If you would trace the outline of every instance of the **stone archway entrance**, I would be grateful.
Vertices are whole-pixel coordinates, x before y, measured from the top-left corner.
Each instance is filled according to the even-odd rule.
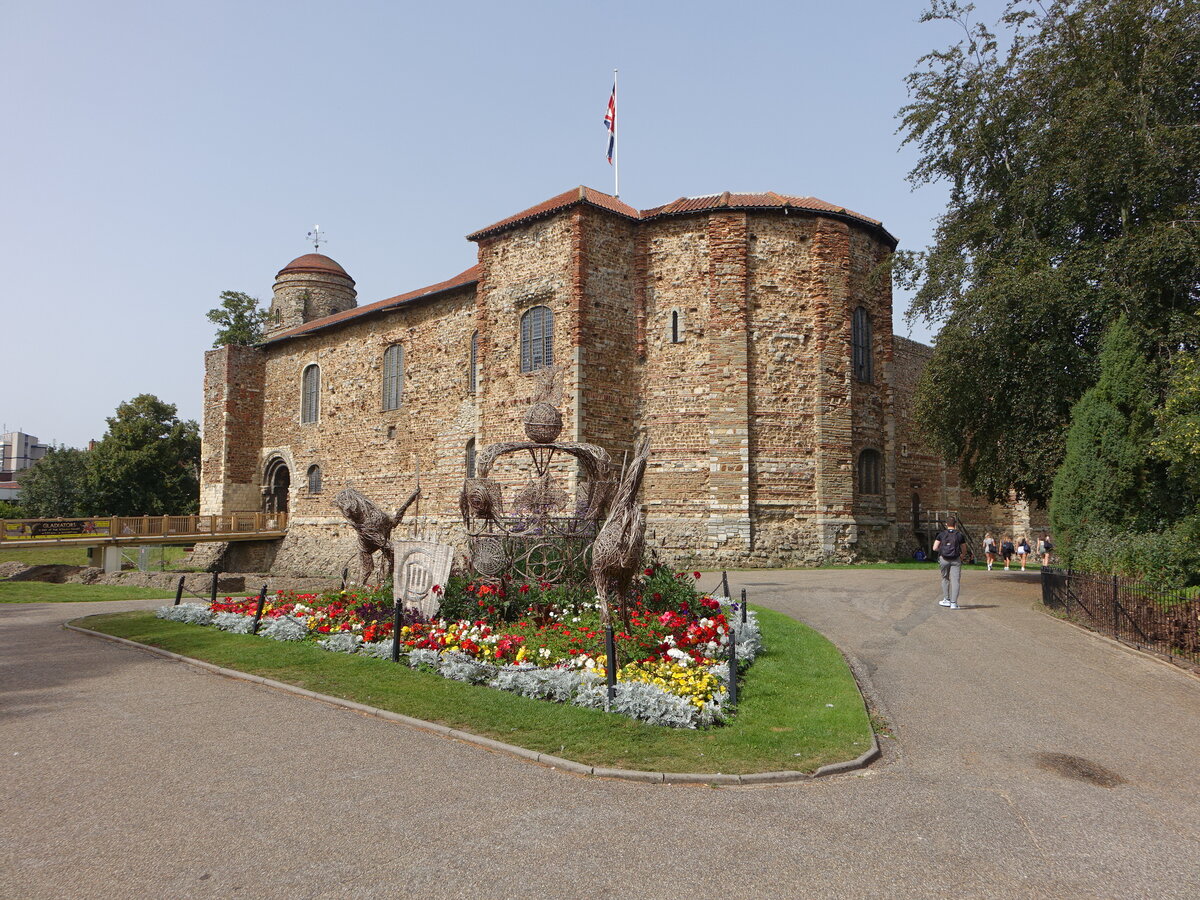
[[[264,512],[273,513],[287,513],[290,483],[290,472],[285,462],[281,459],[275,459],[269,463],[264,477],[263,500]]]

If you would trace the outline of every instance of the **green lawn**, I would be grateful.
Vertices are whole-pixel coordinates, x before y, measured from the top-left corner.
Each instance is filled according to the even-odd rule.
[[[758,610],[766,648],[743,678],[739,710],[730,725],[695,731],[654,726],[598,711],[528,699],[509,693],[456,682],[386,661],[325,651],[309,643],[294,644],[161,620],[146,612],[91,616],[76,621],[81,626],[158,647],[229,668],[258,675],[592,765],[654,771],[744,773],[784,770],[812,771],[822,765],[856,758],[870,747],[871,727],[853,676],[836,648],[817,632],[777,612]]]
[[[167,588],[153,588],[119,585],[60,584],[34,581],[24,581],[18,582],[0,581],[0,603],[77,602],[87,602],[135,599],[174,598],[174,590]]]

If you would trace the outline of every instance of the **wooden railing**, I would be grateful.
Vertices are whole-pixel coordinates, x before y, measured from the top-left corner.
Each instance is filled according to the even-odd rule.
[[[42,519],[4,520],[0,529],[0,542],[57,541],[68,540],[79,544],[91,539],[100,542],[115,542],[145,538],[215,539],[219,536],[285,532],[287,527],[287,513],[237,512],[220,515],[149,516],[135,517],[88,517],[72,519]]]

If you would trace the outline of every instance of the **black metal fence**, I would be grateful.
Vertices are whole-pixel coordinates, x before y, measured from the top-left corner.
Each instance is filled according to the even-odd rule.
[[[1200,598],[1190,598],[1182,592],[1163,591],[1140,582],[1115,576],[1092,575],[1048,567],[1041,570],[1042,598],[1045,606],[1086,627],[1142,649],[1156,652],[1193,665],[1200,665]]]

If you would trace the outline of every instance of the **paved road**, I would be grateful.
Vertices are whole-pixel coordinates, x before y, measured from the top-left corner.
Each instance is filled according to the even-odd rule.
[[[1200,801],[1196,763],[1200,737],[1200,681],[1036,612],[1034,577],[970,571],[964,578],[964,610],[941,609],[932,574],[890,571],[731,573],[733,587],[748,586],[752,601],[785,611],[820,628],[861,663],[896,734],[884,761],[863,773],[806,784],[731,788],[649,785],[576,777],[337,708],[221,677],[59,629],[68,617],[154,603],[0,606],[0,762],[0,897],[686,897],[1196,897],[1200,876]],[[1065,769],[1046,765],[1039,753],[1078,758]]]

